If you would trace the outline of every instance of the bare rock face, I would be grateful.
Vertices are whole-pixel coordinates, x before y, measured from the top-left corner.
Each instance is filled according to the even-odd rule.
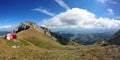
[[[46,35],[47,36],[51,36],[51,31],[48,29],[44,27],[38,25],[34,23],[33,26],[33,28],[42,33]]]
[[[108,41],[110,44],[119,45],[120,45],[120,30],[114,34]]]
[[[22,23],[16,27],[13,31],[14,33],[18,33],[24,30],[26,30],[30,28],[32,28],[45,35],[45,36],[49,36],[50,37],[54,40],[56,40],[60,43],[64,45],[67,45],[69,42],[69,40],[58,35],[52,32],[48,29],[44,27],[40,26],[33,22],[24,22]]]
[[[21,31],[26,30],[30,28],[30,26],[25,24],[26,23],[22,23],[16,27],[13,31],[15,33],[17,33]]]

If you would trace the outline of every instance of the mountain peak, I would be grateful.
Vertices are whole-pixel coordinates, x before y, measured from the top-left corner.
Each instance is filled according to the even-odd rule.
[[[32,26],[33,24],[37,24],[36,23],[29,21],[25,21],[25,22],[20,23],[22,24],[26,24],[24,25]]]
[[[29,29],[31,26],[32,25],[28,22],[22,22],[22,23],[18,25],[14,30],[13,28],[13,32],[16,33],[21,32],[21,31]]]
[[[68,44],[69,41],[68,39],[66,39],[52,32],[48,28],[37,25],[36,23],[33,22],[29,22],[30,21],[23,22],[20,24],[13,30],[14,33],[18,33],[18,34],[22,32],[24,32],[24,35],[23,36],[25,37],[24,35],[26,35],[26,36],[29,35],[31,33],[32,34],[32,37],[36,37],[36,34],[43,35],[47,37],[49,36],[51,39],[56,40],[61,43],[60,43],[65,45]],[[40,37],[38,36],[38,38]],[[27,33],[26,33],[27,32]],[[32,32],[32,33],[31,32]],[[22,36],[21,36],[22,37]]]

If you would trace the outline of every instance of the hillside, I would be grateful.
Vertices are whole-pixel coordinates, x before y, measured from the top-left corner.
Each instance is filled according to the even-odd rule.
[[[9,41],[5,39],[3,38],[5,37],[0,37],[0,59],[3,60],[119,60],[120,54],[120,46],[113,45],[105,46],[101,46],[96,44],[92,45],[81,45],[71,42],[70,41],[67,45],[61,44],[60,39],[64,39],[62,41],[65,39],[61,37],[56,35],[46,28],[42,27],[40,27],[36,29],[36,27],[34,27],[34,23],[28,22],[24,22],[21,24],[13,30],[14,34],[16,34],[18,38],[16,39],[19,41]],[[17,48],[13,48],[13,46],[20,46]],[[58,41],[57,42],[58,37],[60,40]],[[65,40],[64,42],[66,42]]]
[[[111,44],[118,45],[120,45],[120,30],[118,31],[110,38],[108,42]]]
[[[58,35],[52,32],[48,29],[44,27],[40,26],[33,22],[24,22],[22,23],[16,27],[13,31],[15,33],[16,33],[19,39],[24,39],[25,38],[32,37],[39,38],[41,40],[54,41],[52,40],[57,41],[60,43],[64,45],[68,44],[69,40]]]
[[[18,32],[16,34],[19,40],[20,39],[21,40],[29,38],[36,38],[40,40],[44,40],[43,41],[54,43],[52,42],[57,43],[56,41],[51,38],[51,37],[46,35],[42,33],[37,31],[37,30],[33,28],[34,27],[29,24],[28,25],[31,27],[29,29]],[[17,28],[18,28],[18,27],[17,26]]]

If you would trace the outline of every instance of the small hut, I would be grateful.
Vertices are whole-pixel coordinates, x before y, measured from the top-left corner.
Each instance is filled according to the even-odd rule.
[[[8,34],[4,37],[8,40],[12,40],[10,41],[16,40],[17,36],[14,34],[10,33]]]

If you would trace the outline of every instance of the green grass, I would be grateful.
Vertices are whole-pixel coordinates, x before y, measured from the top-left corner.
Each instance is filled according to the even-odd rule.
[[[46,41],[40,40],[34,37],[29,37],[31,38],[26,38],[24,39],[31,43],[35,45],[36,46],[43,48],[45,48],[49,49],[54,47],[52,43],[51,45],[51,43]]]
[[[6,44],[9,46],[16,45],[20,45],[25,46],[20,48],[15,49],[8,47],[0,47],[0,59],[3,60],[119,60],[120,54],[120,47],[118,46],[113,47],[112,45],[112,47],[110,46],[102,47],[98,45],[78,45],[75,43],[69,43],[69,45],[64,45],[58,46],[57,44],[57,46],[52,43],[48,42],[49,41],[40,40],[34,37],[31,37],[27,38],[23,39],[25,40],[20,40],[19,44],[15,42],[11,41],[9,41],[5,40]],[[25,45],[29,44],[28,45],[28,46]],[[98,42],[97,44],[99,44]],[[36,46],[33,46],[34,45]],[[43,49],[44,48],[46,49]]]
[[[80,46],[81,44],[80,43],[76,43],[76,42],[71,41],[66,45],[75,46]]]
[[[101,40],[97,40],[93,45],[99,46],[103,43],[101,42],[106,40],[103,39],[99,39]]]
[[[22,40],[18,41],[12,41],[6,40],[5,42],[7,46],[25,46],[29,44],[27,42]]]

